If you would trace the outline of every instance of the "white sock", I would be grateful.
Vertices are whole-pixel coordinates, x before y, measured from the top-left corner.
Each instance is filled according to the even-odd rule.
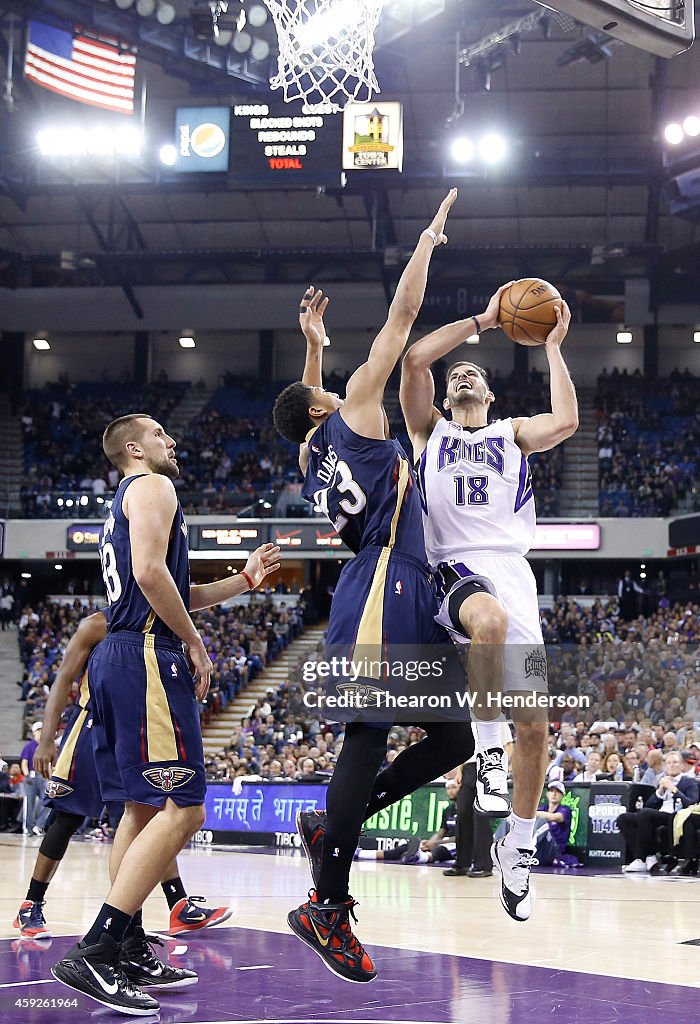
[[[377,850],[358,849],[357,854],[357,859],[360,860],[368,859],[375,860],[377,859]]]
[[[502,746],[501,733],[501,726],[502,718],[492,721],[480,721],[473,717],[473,724],[475,725],[477,736],[477,748],[480,753],[493,748]]]
[[[431,859],[430,853],[427,851],[418,851],[418,863],[429,863]]]
[[[509,819],[510,828],[505,838],[505,844],[512,847],[520,849],[534,849],[533,837],[533,833],[535,822],[535,818],[522,818],[512,813]]]
[[[656,864],[658,859],[656,855],[650,855],[646,857],[645,864],[648,871]]]

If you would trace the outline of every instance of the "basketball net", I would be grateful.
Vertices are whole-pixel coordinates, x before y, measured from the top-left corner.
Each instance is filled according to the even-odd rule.
[[[374,71],[373,54],[376,27],[385,0],[264,0],[273,18],[279,41],[278,73],[270,79],[271,89],[283,89],[285,102],[302,99],[306,113],[332,113],[342,110],[349,101],[367,102],[374,92],[380,91]]]

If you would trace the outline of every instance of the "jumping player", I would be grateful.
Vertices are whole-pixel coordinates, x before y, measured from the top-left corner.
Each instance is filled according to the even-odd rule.
[[[307,340],[307,356],[303,379],[289,386],[279,396],[273,413],[275,426],[285,438],[300,445],[299,463],[304,477],[302,496],[324,511],[355,556],[343,567],[332,601],[326,644],[368,646],[443,643],[449,637],[433,620],[437,609],[426,564],[419,498],[408,459],[398,442],[390,437],[382,403],[385,386],[401,354],[422,302],[433,248],[447,240],[442,232],[457,191],[450,191],[429,228],[424,231],[396,289],[386,323],[374,341],[367,359],[349,379],[345,401],[322,388],[321,365],[324,334],[322,315],[327,302],[310,289],[302,299],[300,322]],[[370,982],[377,976],[374,964],[350,928],[355,902],[349,894],[349,875],[363,820],[383,803],[399,798],[403,770],[405,793],[464,761],[473,747],[470,726],[465,722],[426,724],[428,738],[416,745],[412,758],[400,754],[385,775],[396,785],[396,795],[389,796],[376,786],[377,772],[385,756],[389,725],[355,720],[347,724],[344,744],[328,788],[325,836],[320,820],[312,835],[301,833],[306,848],[314,847],[310,857],[314,886],[307,901],[288,915],[289,927],[340,977],[353,982]]]
[[[108,635],[92,652],[88,665],[93,721],[93,741],[102,797],[106,803],[126,797],[125,810],[114,840],[110,862],[111,891],[88,932],[51,971],[57,980],[122,1013],[142,1015],[158,1011],[159,1003],[136,986],[158,984],[165,973],[180,987],[196,983],[197,974],[158,963],[154,955],[145,968],[125,971],[119,950],[130,928],[139,941],[145,938],[140,919],[142,904],[188,839],[204,822],[205,772],[197,702],[206,696],[213,666],[188,611],[212,606],[256,587],[275,568],[278,549],[266,544],[249,558],[245,571],[221,581],[190,588],[187,528],[172,482],[179,474],[174,440],[146,413],[125,415],[107,425],[102,446],[108,459],[123,475],[100,538],[100,555],[109,604]]]
[[[35,770],[49,781],[45,803],[52,808],[52,816],[38,853],[25,901],[21,905],[13,924],[24,938],[47,939],[51,937],[43,912],[44,900],[49,886],[66,852],[70,839],[86,817],[98,817],[103,806],[95,764],[91,732],[92,722],[88,676],[85,670],[90,653],[107,635],[107,621],[102,611],[83,618],[66,648],[62,662],[50,691],[45,710],[43,735],[34,756]],[[179,875],[177,861],[173,860],[164,873],[161,883],[170,911],[169,934],[176,935],[216,925],[228,920],[232,913],[231,908],[198,906],[202,898],[187,896]],[[54,738],[74,680],[79,678],[80,683],[78,696],[57,755]],[[111,820],[120,819],[123,810],[123,800],[108,807]]]
[[[551,413],[488,422],[488,412],[494,397],[482,368],[463,359],[447,369],[445,409],[452,413],[450,421],[433,405],[435,390],[430,365],[472,335],[496,327],[501,293],[508,284],[494,295],[484,313],[441,328],[412,346],[403,361],[400,400],[411,441],[424,505],[426,549],[431,566],[435,569],[444,595],[438,618],[459,642],[471,642],[469,661],[470,686],[481,692],[546,689],[546,664],[534,576],[524,556],[534,541],[535,509],[527,457],[534,452],[548,451],[578,429],[578,400],[560,350],[571,319],[565,302],[557,312],[557,322],[544,343],[550,369]],[[529,872],[533,859],[533,828],[547,763],[547,721],[544,712],[514,714],[516,739],[512,770],[514,786],[510,833],[492,847],[492,859],[501,876],[501,901],[513,920],[527,920],[530,914]],[[489,713],[473,712],[478,735],[476,810],[494,817],[509,814],[505,753],[501,744],[497,709]]]

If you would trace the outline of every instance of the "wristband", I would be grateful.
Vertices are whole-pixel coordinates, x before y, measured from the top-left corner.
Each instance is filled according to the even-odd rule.
[[[476,327],[477,333],[477,334],[481,334],[481,330],[479,322],[476,316],[472,316],[471,318],[474,322]]]
[[[437,234],[430,228],[427,228],[421,233],[429,235],[433,242],[433,247],[437,246],[439,239]]]
[[[251,578],[245,570],[241,570],[240,574],[244,577],[247,582],[249,586],[250,591],[253,591],[255,588]]]

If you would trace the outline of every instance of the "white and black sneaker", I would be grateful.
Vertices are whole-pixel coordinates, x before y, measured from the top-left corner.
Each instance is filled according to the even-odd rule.
[[[531,902],[529,884],[530,868],[539,864],[532,849],[523,849],[507,845],[504,838],[495,842],[491,848],[491,855],[494,866],[501,876],[500,899],[505,910],[513,920],[521,922],[529,919],[531,911]]]
[[[498,818],[507,817],[511,812],[511,803],[507,785],[508,773],[508,760],[507,755],[503,747],[494,747],[476,754],[476,795],[474,803],[474,809],[476,813],[491,818]]]
[[[105,932],[97,944],[87,946],[75,945],[64,958],[51,968],[51,972],[56,980],[77,991],[118,1012],[129,1015],[150,1016],[159,1011],[160,1005],[156,999],[140,991],[125,974],[119,961],[119,944]]]
[[[174,967],[161,961],[154,953],[152,945],[164,946],[164,942],[158,937],[151,934],[147,935],[142,927],[136,927],[133,935],[123,941],[119,950],[119,966],[132,983],[139,987],[157,987],[177,989],[195,985],[198,981],[198,975],[193,971]]]

